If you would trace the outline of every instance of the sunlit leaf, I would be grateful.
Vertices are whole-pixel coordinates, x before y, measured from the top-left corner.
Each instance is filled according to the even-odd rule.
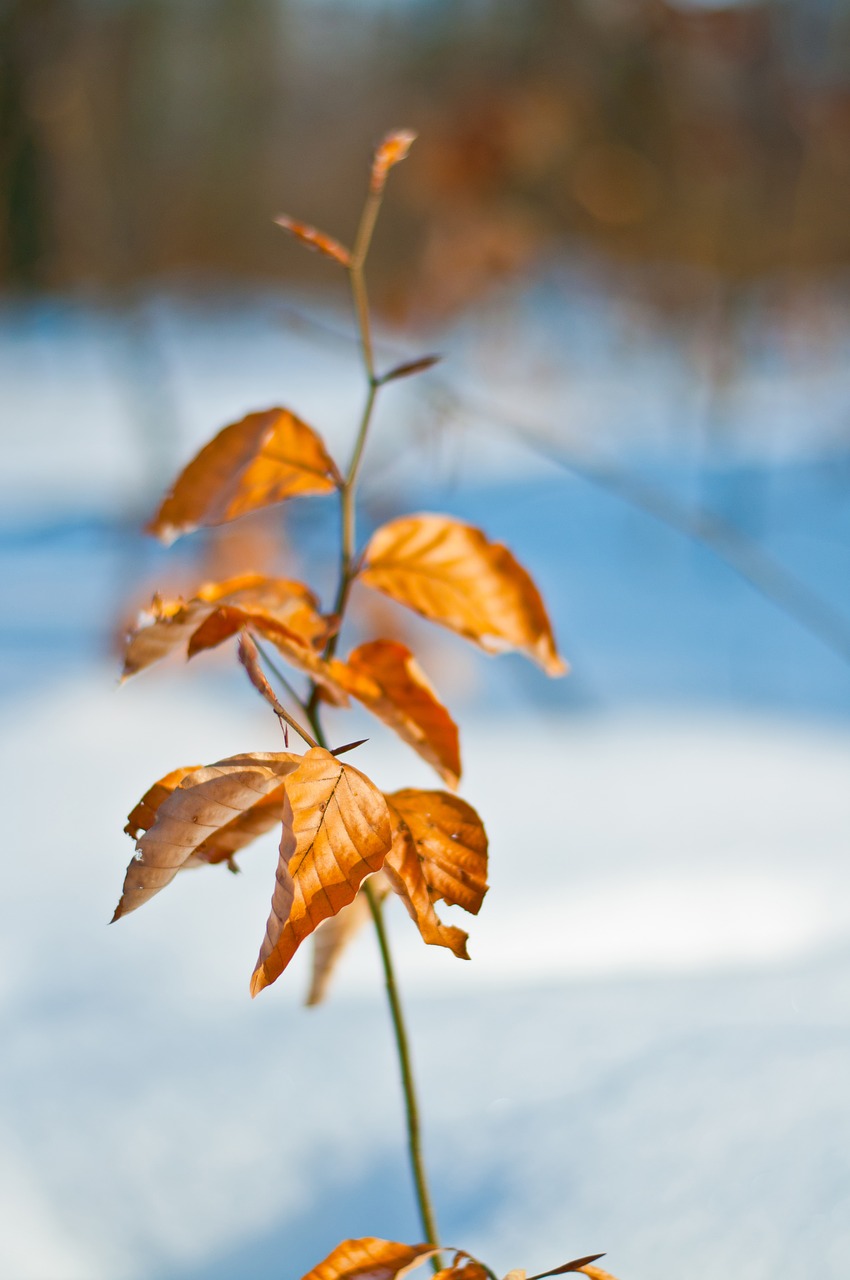
[[[412,839],[431,900],[442,899],[451,905],[459,905],[474,915],[479,911],[488,887],[486,881],[488,839],[483,825],[473,807],[457,797],[444,792],[404,789],[387,795],[386,800],[404,823]],[[406,859],[404,845],[400,840],[387,859],[387,875],[392,871],[403,879],[406,875]],[[414,883],[411,878],[406,884],[410,894]]]
[[[190,656],[225,640],[245,626],[250,626],[259,631],[274,623],[297,635],[306,644],[313,646],[324,641],[329,631],[328,620],[320,616],[316,596],[302,583],[285,579],[275,579],[256,574],[247,574],[223,581],[204,584],[190,600],[163,600],[155,596],[149,611],[142,615],[138,626],[128,637],[124,659],[123,678],[127,678],[174,652],[181,651]],[[226,609],[225,622],[210,623],[203,644],[198,644],[197,633],[221,609]]]
[[[198,527],[221,524],[247,513],[298,495],[329,493],[341,483],[338,472],[319,435],[291,411],[278,407],[252,414],[226,427],[185,467],[147,530],[167,544]]]
[[[346,663],[336,661],[331,664],[331,673],[338,684],[361,702],[433,766],[449,787],[456,787],[461,770],[457,727],[445,707],[439,702],[424,673],[407,647],[394,641],[380,640],[361,645],[350,654]]]
[[[258,753],[231,757],[209,766],[187,770],[172,789],[168,789],[180,770],[168,775],[148,791],[131,815],[127,830],[133,835],[152,819],[136,843],[137,852],[128,868],[114,920],[133,911],[166,886],[193,857],[212,862],[225,860],[280,819],[283,796],[283,778],[298,767],[301,757],[288,753]]]
[[[551,676],[563,674],[567,668],[557,652],[551,626],[542,600],[531,578],[502,544],[490,542],[480,530],[448,516],[424,514],[401,517],[381,527],[373,536],[366,549],[360,577],[363,582],[430,619],[459,633],[492,654],[515,648],[534,660]]]
[[[371,172],[371,190],[375,195],[383,189],[389,169],[403,160],[407,155],[412,144],[417,136],[415,132],[408,130],[399,130],[387,134],[378,145],[374,153]]]
[[[347,1240],[338,1245],[324,1261],[302,1278],[302,1280],[399,1280],[428,1258],[433,1256],[439,1251],[429,1244],[407,1245],[372,1237]]]
[[[587,1276],[592,1280],[617,1280],[612,1274],[596,1266],[584,1266],[577,1269],[579,1272]]]
[[[515,1269],[507,1273],[503,1280],[527,1280],[527,1278],[525,1270],[519,1269]]]
[[[275,218],[275,223],[288,232],[309,248],[316,250],[347,268],[351,265],[351,252],[337,241],[331,237],[311,226],[292,219],[286,215],[281,215]]]
[[[251,985],[252,996],[276,980],[285,968],[300,944],[320,923],[351,903],[365,876],[380,869],[391,844],[391,829],[386,801],[374,784],[351,765],[344,764],[322,748],[313,748],[302,757],[299,767],[287,778],[286,790],[293,809],[294,852],[289,856],[288,871],[292,881],[292,907],[284,916],[274,901]]]
[[[349,944],[370,918],[371,913],[365,893],[362,887],[349,906],[345,907],[318,927],[313,936],[313,950],[311,980],[306,1002],[307,1006],[315,1006],[324,1000],[332,977],[341,956]],[[370,888],[380,901],[391,889],[382,871],[369,878]]]

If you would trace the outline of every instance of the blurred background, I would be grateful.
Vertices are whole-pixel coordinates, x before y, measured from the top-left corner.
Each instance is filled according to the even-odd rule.
[[[452,638],[361,598],[351,639],[392,629],[409,641],[462,726],[466,778],[461,788],[491,829],[493,890],[471,932],[471,966],[422,946],[402,912],[392,923],[409,1003],[443,1238],[478,1253],[500,1274],[605,1249],[619,1279],[844,1276],[850,1245],[850,1019],[850,601],[850,3],[829,0],[0,0],[0,558],[7,602],[0,621],[0,752],[8,788],[0,986],[0,1271],[14,1280],[228,1280],[261,1274],[296,1280],[346,1235],[419,1238],[404,1162],[400,1106],[372,938],[359,939],[325,1009],[301,1011],[307,956],[253,1006],[246,991],[273,884],[274,841],[246,854],[242,876],[186,875],[146,911],[105,931],[131,850],[120,828],[152,780],[176,766],[279,745],[278,730],[227,652],[147,673],[116,692],[121,635],[154,591],[190,596],[202,581],[251,569],[311,580],[329,601],[336,530],[325,499],[302,500],[160,549],[140,532],[176,473],[214,432],[248,412],[282,403],[310,422],[345,462],[365,394],[343,272],[287,238],[272,219],[285,212],[350,243],[365,193],[371,147],[392,127],[418,131],[410,157],[392,173],[368,268],[379,369],[433,350],[440,365],[383,393],[364,468],[361,530],[407,510],[450,511],[509,545],[542,587],[571,676],[552,683],[517,657],[489,661]],[[422,765],[364,718],[360,766],[387,787],[435,785]]]

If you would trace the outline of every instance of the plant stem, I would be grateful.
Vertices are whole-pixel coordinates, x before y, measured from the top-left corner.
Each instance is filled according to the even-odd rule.
[[[439,1247],[439,1237],[423,1160],[417,1096],[412,1070],[411,1056],[388,939],[385,931],[380,903],[367,878],[363,888],[372,916],[378,940],[392,1020],[404,1095],[408,1135],[409,1156],[421,1221],[427,1242]],[[431,1260],[435,1273],[442,1267],[438,1254]]]
[[[382,198],[382,191],[369,192],[358,227],[349,274],[368,389],[348,470],[340,490],[341,522],[340,575],[334,607],[338,622],[337,630],[327,643],[324,653],[326,659],[334,656],[352,582],[355,576],[356,534],[356,487],[365,446],[381,381],[375,374],[369,306],[364,274],[364,265]],[[384,927],[380,903],[367,878],[362,885],[373,919],[380,951],[403,1088],[407,1126],[409,1159],[420,1217],[427,1243],[439,1248],[439,1237],[423,1159],[416,1088],[413,1076],[410,1049],[397,987],[389,942]],[[320,720],[318,687],[314,682],[311,695],[304,709],[309,723],[320,745],[327,746]],[[443,1265],[436,1254],[431,1263],[436,1273]]]

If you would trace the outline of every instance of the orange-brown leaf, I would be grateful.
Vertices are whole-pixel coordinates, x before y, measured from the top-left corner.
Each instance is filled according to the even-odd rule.
[[[476,811],[464,801],[445,792],[405,789],[386,795],[387,802],[404,823],[413,841],[431,900],[442,899],[451,905],[459,905],[474,915],[479,911],[488,887],[486,882],[488,841],[484,827]],[[405,879],[406,861],[400,843],[387,858],[387,870]],[[413,883],[405,880],[410,894]]]
[[[334,1249],[329,1256],[301,1280],[399,1280],[428,1258],[433,1256],[439,1251],[429,1244],[407,1245],[372,1237],[344,1241]]]
[[[235,851],[264,832],[280,818],[283,795],[283,777],[297,768],[301,757],[288,753],[258,753],[228,758],[210,766],[188,770],[169,792],[174,772],[152,787],[131,815],[132,830],[138,830],[153,815],[153,820],[136,843],[137,853],[129,865],[114,920],[136,909],[169,883],[194,857],[211,862],[229,859]]]
[[[221,524],[247,513],[298,495],[327,493],[341,484],[339,474],[319,435],[291,411],[278,407],[250,414],[220,431],[183,470],[147,530],[167,543],[199,527]]]
[[[285,215],[280,215],[275,220],[276,224],[288,232],[309,248],[314,249],[331,259],[346,267],[351,266],[351,255],[350,251],[333,238],[310,225],[299,222]]]
[[[277,979],[287,965],[301,942],[323,922],[351,903],[365,876],[380,869],[392,841],[387,802],[372,782],[351,765],[344,764],[323,748],[313,748],[302,757],[299,767],[287,778],[286,789],[293,811],[294,852],[288,858],[288,872],[292,881],[292,906],[285,914],[274,901],[251,985],[252,996]]]
[[[361,645],[350,654],[346,663],[334,661],[330,669],[338,684],[364,704],[376,716],[391,728],[439,773],[448,786],[456,788],[461,771],[457,726],[433,690],[410,650],[402,644],[392,641],[380,640]]]
[[[399,518],[379,528],[367,545],[360,580],[428,618],[457,632],[492,654],[515,648],[526,654],[552,676],[563,674],[567,668],[558,654],[545,606],[531,578],[504,545],[490,542],[479,529],[444,515],[421,514]]]
[[[399,130],[387,134],[378,145],[374,153],[371,172],[371,190],[373,194],[379,193],[384,187],[389,169],[403,160],[407,155],[412,144],[417,136],[415,132],[408,130]]]
[[[284,579],[274,579],[255,574],[247,574],[223,581],[203,584],[188,602],[181,599],[165,601],[156,596],[135,630],[129,635],[125,651],[123,678],[133,675],[177,650],[182,650],[189,656],[223,641],[246,625],[258,630],[273,622],[298,635],[305,643],[313,645],[323,641],[328,633],[328,622],[318,613],[318,600],[303,583]],[[220,608],[235,611],[225,615],[229,623],[211,622],[203,644],[198,643],[198,633]]]
[[[426,943],[448,947],[458,958],[469,959],[466,945],[468,934],[458,927],[444,925],[436,913],[424,869],[423,859],[418,852],[416,842],[407,824],[399,812],[390,801],[389,806],[393,832],[393,842],[384,866],[384,871],[394,892],[400,897]]]

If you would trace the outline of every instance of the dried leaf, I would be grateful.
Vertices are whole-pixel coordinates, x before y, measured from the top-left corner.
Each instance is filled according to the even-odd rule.
[[[351,904],[321,924],[314,933],[311,983],[305,1003],[309,1006],[316,1006],[324,1000],[332,977],[342,953],[370,918],[371,914],[366,894],[360,889]],[[382,871],[368,878],[373,893],[381,900],[391,889]]]
[[[515,1269],[508,1273],[504,1278],[504,1280],[527,1280],[526,1274],[525,1270]]]
[[[465,1264],[441,1270],[433,1275],[432,1280],[491,1280],[487,1270],[479,1263],[475,1261],[470,1261]]]
[[[264,674],[260,664],[259,654],[255,644],[248,634],[243,632],[238,645],[238,657],[252,684],[274,710],[278,716],[285,720],[287,715]]]
[[[404,362],[394,367],[380,378],[380,383],[385,384],[391,381],[414,375],[427,370],[439,363],[442,357],[438,355],[430,355]]]
[[[168,791],[174,772],[152,787],[131,815],[128,829],[135,832],[152,815],[153,819],[137,842],[137,853],[129,865],[113,921],[136,909],[169,883],[193,857],[212,862],[224,860],[280,819],[283,791],[282,778],[296,769],[302,758],[289,753],[258,753],[228,758],[210,766],[187,770],[174,788]]]
[[[300,495],[332,492],[341,482],[340,476],[318,433],[290,411],[279,407],[251,414],[225,428],[185,467],[147,530],[167,544],[198,527],[222,524],[248,512]]]
[[[376,148],[372,163],[370,189],[373,194],[377,194],[383,190],[389,169],[403,160],[407,155],[412,144],[417,136],[415,132],[408,130],[401,130],[388,133]]]
[[[372,1237],[347,1240],[338,1245],[324,1261],[302,1278],[302,1280],[399,1280],[439,1251],[427,1243],[411,1246]]]
[[[311,226],[294,220],[286,215],[281,215],[274,220],[279,226],[288,232],[308,247],[317,251],[346,267],[351,267],[351,255],[350,251],[333,238]]]
[[[563,674],[567,668],[557,652],[551,626],[541,598],[531,578],[502,544],[490,542],[479,529],[446,516],[422,514],[400,518],[381,527],[368,543],[360,576],[363,582],[430,619],[460,633],[491,654],[517,648],[535,661],[551,676]]]
[[[187,602],[181,599],[164,601],[155,595],[150,609],[142,617],[136,630],[128,636],[122,678],[135,674],[181,648],[189,656],[224,640],[247,624],[258,630],[273,622],[296,634],[307,644],[314,645],[324,642],[329,630],[329,623],[318,611],[318,599],[304,584],[286,579],[275,579],[256,574],[247,574],[220,582],[210,582],[201,586],[194,597]],[[215,624],[211,625],[204,644],[198,645],[197,634],[211,616],[222,608],[235,611],[225,616],[235,621],[232,627],[220,625],[216,635],[212,634]]]
[[[337,706],[348,706],[348,695],[334,678],[321,654],[288,627],[279,623],[272,617],[223,605],[204,622],[192,637],[189,646],[189,656],[213,646],[247,626],[252,628],[272,643],[288,664],[307,675],[323,688],[327,701]]]
[[[335,661],[331,664],[331,672],[336,682],[365,705],[371,712],[391,728],[439,773],[448,786],[456,788],[461,770],[457,727],[445,707],[441,704],[411,652],[405,645],[392,641],[380,640],[361,645],[350,654],[346,663]]]
[[[589,1265],[605,1255],[601,1253],[596,1255],[590,1255],[572,1261],[552,1270],[529,1277],[529,1280],[545,1280],[545,1278],[569,1273],[582,1273],[592,1277],[596,1280],[615,1280],[605,1272]]]
[[[277,910],[274,901],[251,985],[252,996],[277,979],[287,965],[302,941],[323,921],[351,903],[365,876],[380,869],[391,844],[391,827],[385,799],[372,782],[352,766],[342,763],[323,748],[313,748],[303,756],[297,769],[287,779],[286,789],[293,811],[294,851],[289,858],[288,869],[293,885],[293,902],[286,916]]]
[[[442,899],[451,905],[459,905],[474,915],[479,911],[488,887],[486,881],[488,840],[483,824],[473,808],[457,797],[444,792],[405,789],[386,795],[387,802],[404,823],[412,838],[431,900]],[[404,879],[412,903],[420,901],[418,887],[414,898],[415,880],[407,878],[407,860],[401,842],[395,841],[385,869]]]

